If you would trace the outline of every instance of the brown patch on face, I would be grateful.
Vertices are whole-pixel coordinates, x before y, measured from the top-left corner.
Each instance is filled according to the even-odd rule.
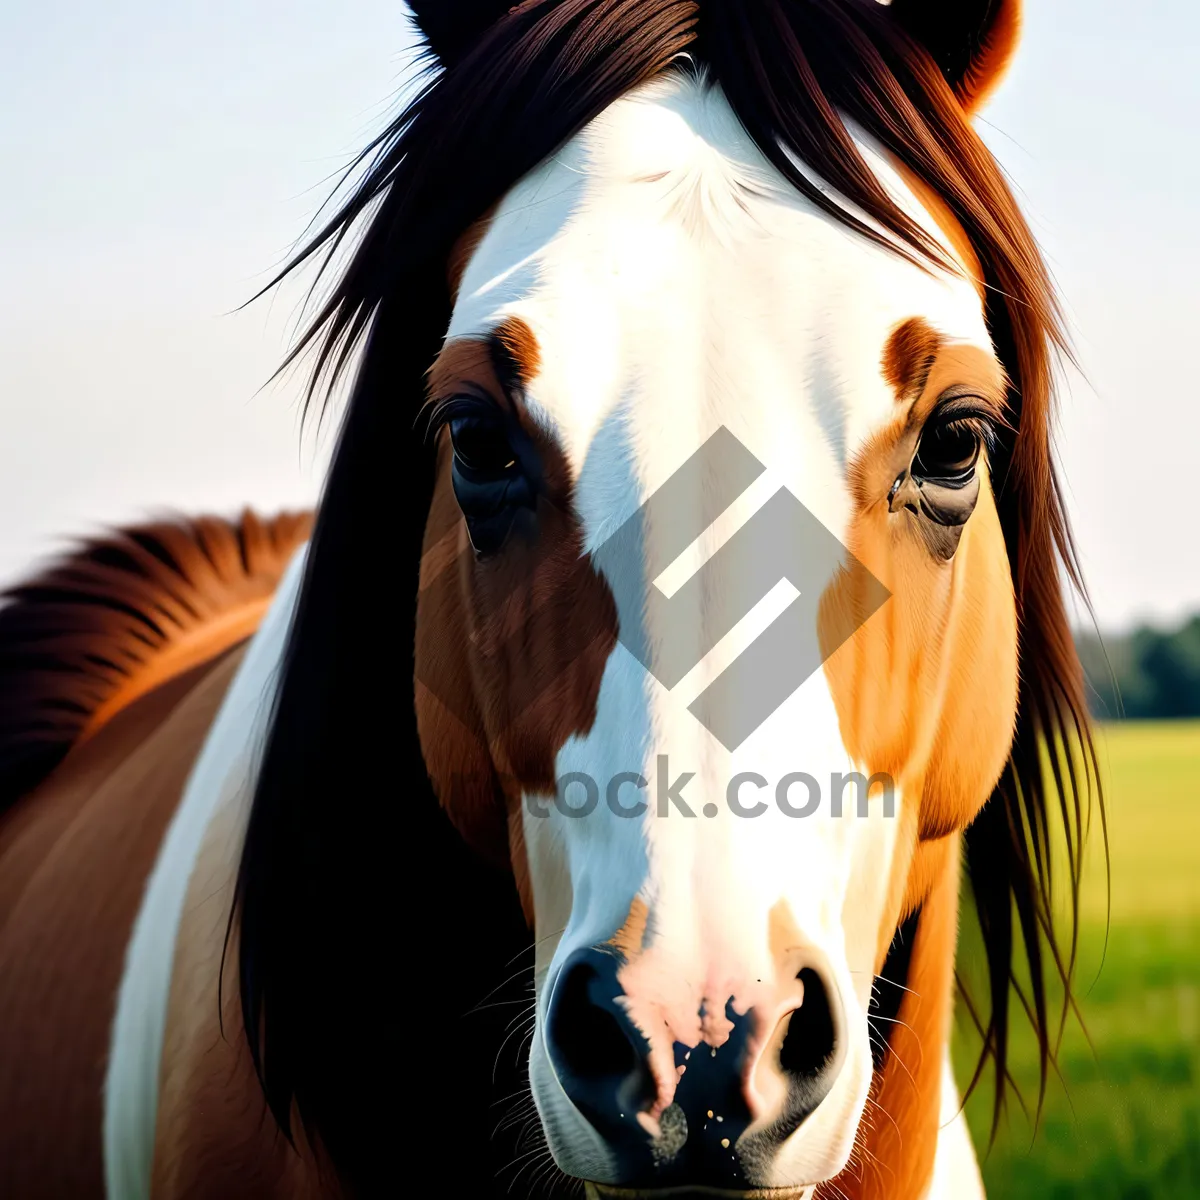
[[[919,394],[868,444],[850,470],[855,510],[846,544],[853,555],[893,596],[824,663],[848,751],[871,772],[887,772],[906,802],[889,904],[880,926],[881,959],[898,921],[920,903],[931,882],[921,845],[966,827],[987,799],[1007,759],[1014,727],[1017,695],[1016,609],[1006,547],[984,459],[978,465],[979,495],[953,555],[946,561],[931,553],[917,514],[889,510],[888,491],[915,454],[924,424],[948,390],[972,395],[972,403],[1002,420],[1005,386],[1001,368],[989,354],[970,345],[944,344],[937,353]],[[868,611],[866,577],[851,571],[826,592],[821,605],[821,622],[836,628]],[[887,356],[902,384],[921,371],[927,338],[920,327],[906,321]]]
[[[541,353],[536,337],[525,321],[518,317],[509,316],[493,332],[493,336],[511,360],[518,382],[526,387],[539,373],[541,365]]]
[[[643,946],[649,917],[648,907],[643,899],[636,896],[632,903],[625,921],[608,943],[620,953],[627,962],[639,956]]]
[[[530,910],[519,806],[522,792],[554,793],[555,756],[568,737],[592,728],[603,669],[617,639],[616,603],[584,552],[582,531],[573,509],[573,480],[559,447],[524,412],[519,391],[537,369],[536,343],[524,323],[509,321],[492,338],[460,339],[447,345],[429,374],[433,405],[465,390],[488,397],[516,421],[535,448],[540,476],[535,509],[498,552],[482,558],[474,554],[452,485],[453,448],[447,430],[438,434],[438,466],[421,567],[416,646],[416,696],[418,725],[427,767],[442,804],[465,839],[494,859],[510,861],[524,883],[526,909]]]
[[[885,345],[881,361],[883,375],[895,392],[898,403],[910,400],[923,393],[943,339],[920,317],[912,317],[900,323],[893,331]]]
[[[802,945],[805,941],[791,908],[785,899],[779,899],[769,911],[767,920],[769,953],[773,962],[778,963],[787,961],[790,953],[797,945]]]
[[[461,338],[448,343],[428,372],[428,393],[433,406],[465,390],[490,396],[503,411],[515,412],[514,391],[528,386],[539,372],[541,364],[540,346],[530,327],[520,317],[509,317],[499,324],[487,338]]]
[[[903,411],[869,441],[849,470],[849,483],[857,510],[861,513],[878,502],[881,488],[885,509],[888,492],[897,475],[907,467],[916,451],[924,425],[946,393],[953,389],[955,395],[968,395],[998,426],[1006,423],[1007,386],[1002,368],[992,356],[978,347],[962,343],[945,343],[935,352],[932,363],[916,362],[921,389],[918,394],[898,394],[897,399],[903,402]],[[904,322],[893,334],[889,346],[901,330],[911,322]],[[903,334],[905,342],[913,339],[913,333]]]

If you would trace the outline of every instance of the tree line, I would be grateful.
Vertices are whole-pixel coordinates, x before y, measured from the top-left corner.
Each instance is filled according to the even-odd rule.
[[[1126,634],[1097,636],[1094,632],[1080,632],[1075,636],[1088,687],[1089,702],[1093,715],[1101,719],[1162,719],[1200,716],[1200,614],[1194,615],[1177,628],[1167,631],[1144,626]]]

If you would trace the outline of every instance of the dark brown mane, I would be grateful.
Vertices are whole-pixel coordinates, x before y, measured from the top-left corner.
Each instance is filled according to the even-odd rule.
[[[249,630],[271,596],[294,549],[310,534],[310,514],[283,514],[265,522],[247,510],[236,523],[214,517],[162,521],[124,528],[86,543],[0,595],[0,809],[34,787],[64,757],[73,744],[156,679],[155,670],[189,667],[189,639],[205,638],[215,624],[225,621],[224,649],[245,637],[237,618],[244,612]]]
[[[917,5],[856,0],[528,0],[520,4],[463,4],[494,21],[471,35],[428,17],[451,56],[394,124],[362,155],[367,172],[336,215],[287,269],[321,254],[326,265],[366,219],[343,273],[294,353],[316,347],[313,389],[332,383],[357,356],[355,385],[319,518],[243,854],[238,884],[239,961],[245,1028],[271,1109],[286,1132],[296,1111],[348,1179],[366,1187],[388,1178],[393,1084],[401,1075],[428,1082],[430,1111],[456,1111],[458,1138],[434,1149],[454,1156],[464,1127],[488,1129],[487,1111],[462,1097],[490,1091],[488,1071],[469,1040],[458,1053],[423,1048],[385,998],[396,995],[386,940],[402,914],[422,914],[404,929],[404,958],[462,1011],[509,971],[503,961],[526,946],[497,882],[460,895],[467,868],[445,835],[422,765],[412,709],[412,651],[420,541],[433,480],[429,452],[413,428],[424,384],[452,314],[445,267],[457,238],[513,185],[624,93],[669,70],[702,70],[727,99],[759,149],[798,190],[840,223],[919,262],[938,256],[927,236],[883,191],[842,121],[849,118],[941,198],[965,231],[982,267],[989,331],[1008,376],[1013,424],[995,454],[995,488],[1019,606],[1021,692],[1016,738],[1005,776],[966,838],[968,870],[988,957],[990,1004],[980,1017],[985,1056],[996,1062],[996,1119],[1006,1091],[1010,995],[1015,987],[1040,1041],[1043,1088],[1056,1041],[1047,995],[1048,975],[1070,984],[1075,933],[1064,942],[1052,919],[1051,842],[1065,836],[1070,865],[1067,895],[1077,896],[1082,832],[1094,767],[1081,681],[1060,587],[1060,570],[1080,582],[1050,446],[1052,360],[1064,341],[1046,267],[997,164],[970,125],[952,85],[954,54],[932,56],[904,20]],[[457,881],[432,903],[423,885],[396,864],[397,846],[417,846],[426,869]],[[403,492],[410,498],[387,555],[380,555],[374,528]],[[1081,778],[1061,747],[1081,743],[1086,764]],[[365,611],[398,630],[386,646]],[[390,682],[389,703],[368,705],[382,678]],[[793,162],[799,159],[832,189],[819,191]],[[480,1195],[492,1184],[486,1164],[463,1165],[480,1171]],[[464,926],[470,929],[471,962],[460,962]]]

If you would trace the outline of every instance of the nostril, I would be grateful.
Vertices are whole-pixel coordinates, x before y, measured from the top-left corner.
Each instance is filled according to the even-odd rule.
[[[587,1078],[608,1075],[625,1076],[637,1063],[637,1055],[617,1019],[604,1002],[600,974],[590,963],[576,963],[562,981],[553,1014],[551,1034],[559,1064],[567,1068],[571,1074]]]
[[[804,1085],[807,1090],[822,1077],[835,1055],[836,1031],[829,993],[820,975],[811,968],[803,968],[798,977],[804,986],[802,1004],[791,1013],[779,1055],[779,1067],[790,1080]]]
[[[618,1001],[623,992],[616,978],[616,961],[609,955],[588,951],[566,965],[555,992],[548,1021],[548,1046],[558,1079],[577,1108],[597,1127],[605,1128],[625,1118],[631,1119],[652,1105],[656,1090],[645,1059],[649,1048],[639,1031],[633,1026]]]

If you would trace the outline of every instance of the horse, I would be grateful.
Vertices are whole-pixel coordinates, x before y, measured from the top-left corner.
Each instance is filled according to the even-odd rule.
[[[1009,1097],[1009,1027],[1025,1014],[1038,1037],[1041,1088],[1053,1066],[1058,991],[1069,1007],[1075,943],[1051,866],[1066,844],[1068,897],[1075,896],[1095,763],[1063,590],[1080,582],[1051,447],[1053,360],[1067,349],[1049,274],[1000,170],[971,122],[1012,61],[1021,21],[1015,0],[413,0],[426,71],[416,97],[352,165],[339,206],[284,269],[341,267],[288,361],[313,354],[310,403],[353,378],[317,513],[164,519],[89,541],[11,591],[0,613],[0,1190],[5,1196],[175,1200],[423,1194],[969,1200],[984,1192],[949,1056],[960,910],[978,928],[984,984],[957,989],[983,1048],[971,1088],[990,1064],[994,1124]]]

